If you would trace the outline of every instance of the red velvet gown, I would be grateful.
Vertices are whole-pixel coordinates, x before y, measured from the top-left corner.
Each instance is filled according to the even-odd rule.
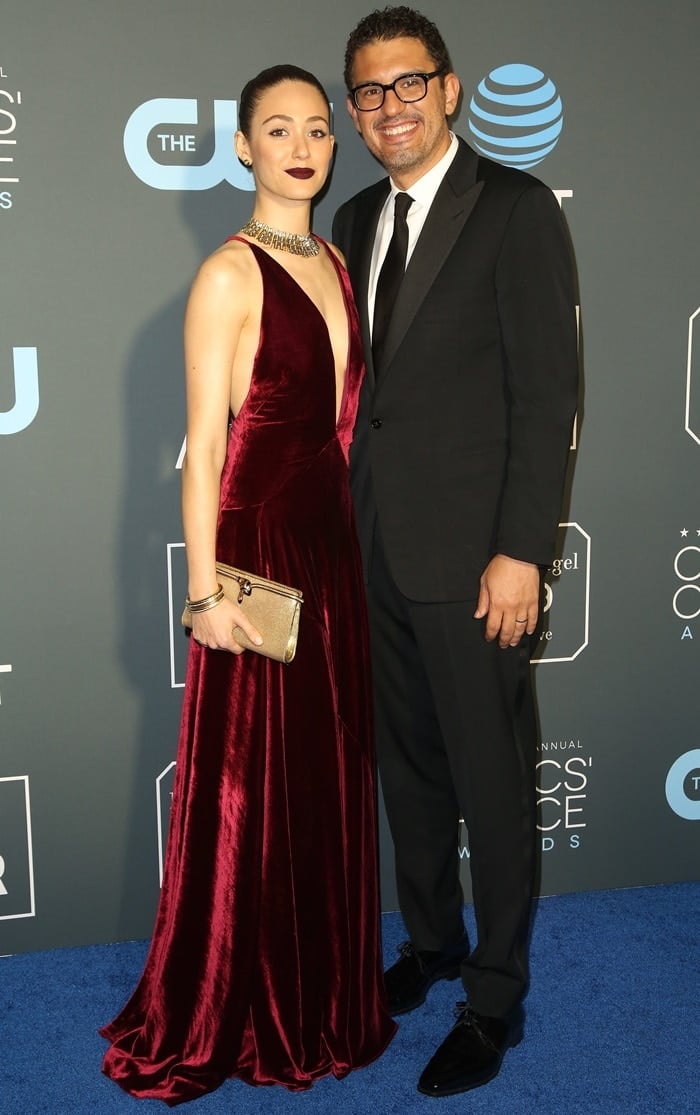
[[[248,651],[240,656],[202,648],[191,639],[163,886],[155,928],[143,975],[127,1006],[100,1032],[111,1042],[102,1070],[134,1096],[158,1098],[173,1106],[218,1087],[229,1076],[301,1090],[328,1073],[341,1077],[378,1057],[396,1029],[386,1010],[380,962],[374,764],[363,586],[348,483],[348,455],[363,369],[360,334],[347,274],[331,253],[344,294],[348,319],[349,347],[344,392],[337,424],[334,360],[327,328],[317,308],[292,277],[263,248],[250,244],[262,274],[264,292],[260,338],[249,395],[231,426],[221,486],[217,550],[219,559],[302,589],[304,597],[296,659],[285,666]]]

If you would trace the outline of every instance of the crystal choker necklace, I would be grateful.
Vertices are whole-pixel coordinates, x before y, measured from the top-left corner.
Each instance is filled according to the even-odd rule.
[[[252,217],[241,229],[241,233],[245,234],[267,246],[304,257],[316,257],[319,253],[319,244],[310,233],[306,235],[292,233],[274,228]]]

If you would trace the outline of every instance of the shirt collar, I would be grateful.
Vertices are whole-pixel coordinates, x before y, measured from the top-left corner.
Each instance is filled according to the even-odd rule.
[[[398,192],[406,192],[410,194],[416,206],[430,208],[432,203],[446,173],[457,154],[459,143],[456,135],[450,131],[451,142],[448,149],[439,161],[407,190],[403,191],[390,179],[390,200],[394,198]]]

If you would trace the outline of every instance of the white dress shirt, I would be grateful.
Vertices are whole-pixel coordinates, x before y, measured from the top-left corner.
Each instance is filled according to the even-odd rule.
[[[375,299],[377,280],[393,234],[394,216],[394,200],[398,192],[408,192],[413,200],[407,216],[408,233],[407,266],[434,199],[448,169],[457,154],[458,142],[456,135],[450,131],[451,140],[450,146],[442,158],[407,190],[403,191],[390,179],[390,192],[380,215],[376,231],[369,276],[368,291],[368,306],[370,330],[373,324]]]

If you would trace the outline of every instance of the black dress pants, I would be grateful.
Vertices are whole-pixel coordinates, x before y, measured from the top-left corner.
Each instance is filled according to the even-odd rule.
[[[463,895],[459,878],[458,831],[461,816],[468,829],[473,897],[478,937],[461,972],[471,1007],[483,1014],[501,1018],[518,1003],[527,988],[529,919],[536,858],[535,768],[536,760],[536,724],[529,663],[533,640],[524,639],[519,647],[503,649],[484,640],[484,621],[473,620],[475,600],[423,603],[404,598],[393,581],[377,527],[369,573],[368,596],[374,684],[377,753],[385,804],[394,843],[399,905],[411,940],[417,949],[449,951],[463,938]]]

